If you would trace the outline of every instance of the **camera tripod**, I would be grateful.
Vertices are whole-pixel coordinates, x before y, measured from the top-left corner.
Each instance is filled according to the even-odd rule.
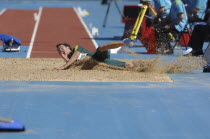
[[[141,25],[146,13],[148,9],[152,12],[153,15],[157,15],[157,14],[151,5],[147,3],[143,3],[143,6],[142,4],[141,9],[139,13],[135,23],[132,30],[130,37],[131,40],[135,40],[136,39]]]
[[[156,44],[154,39],[150,38],[150,41],[147,41],[146,45],[148,52],[146,53],[158,53],[156,52],[160,51],[160,53],[173,53],[173,48],[176,46],[171,46],[171,42],[167,40],[176,40],[174,36],[171,32],[168,32],[166,36],[166,37],[160,39],[164,41],[158,41],[157,46],[154,44]],[[157,14],[156,12],[151,5],[147,2],[143,2],[142,6],[135,23],[132,30],[130,37],[131,40],[133,40],[137,39],[139,32],[139,30],[142,24],[144,17],[146,17],[148,18],[146,14],[147,10],[150,10],[151,14],[155,16],[157,16]],[[159,34],[161,33],[159,29],[158,28],[154,30]],[[158,18],[158,22],[161,22],[161,20],[162,19]],[[156,36],[154,33],[152,36]],[[161,49],[157,50],[157,47]],[[164,44],[164,48],[163,46]]]
[[[116,1],[118,0],[110,0],[108,4],[108,6],[106,12],[105,19],[104,17],[103,27],[106,27],[106,24],[109,12],[111,5],[112,2],[114,1],[116,7],[121,17],[122,17],[122,15],[118,5]]]
[[[141,9],[139,13],[133,28],[131,33],[130,38],[131,40],[135,40],[136,39],[140,28],[143,20],[148,9],[149,9],[154,16],[158,15],[157,14],[153,7],[149,4],[147,3],[143,3],[143,6],[142,4]],[[174,38],[172,33],[169,33],[169,35],[173,40]],[[159,17],[158,21],[160,22],[161,20]]]

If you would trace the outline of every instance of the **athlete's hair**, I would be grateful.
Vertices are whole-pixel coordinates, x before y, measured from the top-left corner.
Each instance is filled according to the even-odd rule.
[[[65,45],[63,46],[70,48],[68,49],[72,50],[71,46],[67,43],[60,43],[56,45],[57,51],[60,45]]]

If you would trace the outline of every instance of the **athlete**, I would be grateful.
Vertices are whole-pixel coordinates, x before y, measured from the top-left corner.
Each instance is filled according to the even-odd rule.
[[[56,67],[55,69],[60,70],[64,70],[69,68],[74,62],[82,60],[87,56],[89,56],[96,60],[100,62],[103,62],[109,65],[120,67],[128,68],[132,68],[134,66],[133,63],[129,63],[123,62],[116,60],[110,59],[110,55],[108,50],[111,49],[117,48],[123,46],[133,46],[133,42],[128,38],[126,38],[122,41],[124,42],[112,42],[102,45],[97,48],[95,53],[92,53],[90,52],[84,48],[82,46],[78,45],[73,48],[71,48],[69,44],[57,44],[56,46],[57,50],[63,59],[65,60],[65,62],[67,63],[60,67]]]

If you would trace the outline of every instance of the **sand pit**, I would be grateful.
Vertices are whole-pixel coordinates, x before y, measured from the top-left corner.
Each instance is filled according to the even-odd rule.
[[[105,82],[173,82],[166,74],[162,73],[155,73],[147,72],[149,73],[141,72],[136,72],[114,67],[114,68],[101,63],[100,63],[93,68],[89,67],[83,70],[81,65],[76,65],[66,70],[55,70],[54,67],[58,67],[64,64],[63,60],[59,58],[33,58],[29,59],[11,58],[0,58],[0,63],[1,67],[0,72],[0,80],[9,80],[32,81],[82,81]]]
[[[120,68],[106,65],[107,64],[97,62],[89,58],[81,62],[78,62],[70,67],[69,69],[65,70],[55,70],[54,67],[58,67],[63,65],[64,61],[60,58],[32,58],[28,59],[16,58],[0,58],[0,63],[1,67],[0,72],[0,80],[9,80],[32,81],[79,81],[102,82],[173,82],[166,73],[169,72],[185,72],[186,68],[183,69],[183,66],[180,66],[179,62],[168,63],[167,65],[162,66],[158,66],[159,58],[152,59],[146,60],[120,60],[122,61],[133,62],[136,66],[134,69],[130,70],[124,68]],[[196,67],[193,67],[193,70],[197,68],[198,64],[196,62]],[[183,62],[183,59],[179,60]]]

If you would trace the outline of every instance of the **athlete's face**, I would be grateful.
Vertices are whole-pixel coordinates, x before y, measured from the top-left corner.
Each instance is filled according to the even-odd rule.
[[[69,48],[64,46],[65,45],[60,45],[58,48],[58,52],[61,54],[69,54],[71,51]]]
[[[69,47],[65,47],[64,45],[60,45],[57,49],[62,58],[66,61],[68,61],[68,56],[70,52],[71,54],[71,49],[70,51]]]

